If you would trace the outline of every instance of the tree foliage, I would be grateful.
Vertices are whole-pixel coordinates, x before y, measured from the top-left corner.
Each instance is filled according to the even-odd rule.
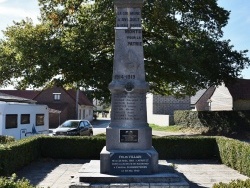
[[[18,88],[24,88],[30,85],[40,87],[54,79],[59,84],[75,84],[86,89],[90,88],[94,89],[94,96],[98,98],[109,98],[108,84],[111,83],[115,36],[114,30],[115,22],[114,4],[112,0],[39,0],[41,11],[41,24],[34,25],[31,20],[25,20],[7,28],[4,32],[5,37],[0,44],[0,84],[9,84],[10,77],[18,79]],[[142,11],[142,20],[146,78],[150,85],[151,91],[158,94],[193,95],[197,90],[213,85],[217,85],[223,82],[227,83],[240,76],[241,71],[249,64],[249,58],[245,56],[247,51],[235,51],[229,40],[222,40],[223,33],[222,28],[226,25],[229,18],[229,12],[218,6],[216,0],[145,0]]]

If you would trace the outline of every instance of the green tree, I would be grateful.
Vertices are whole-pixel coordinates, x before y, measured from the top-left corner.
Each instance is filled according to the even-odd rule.
[[[112,0],[98,0],[94,1],[84,0],[39,0],[41,11],[41,24],[35,26],[30,19],[15,24],[4,31],[5,38],[0,43],[0,84],[7,84],[11,77],[18,79],[18,88],[24,88],[30,85],[36,87],[42,86],[46,83],[56,80],[57,84],[76,84],[86,89],[93,88],[95,98],[101,99],[101,96],[108,100],[110,93],[107,87],[112,78],[112,70],[115,36],[114,30],[115,22],[114,4]],[[246,51],[235,51],[229,40],[222,40],[223,33],[222,28],[226,25],[229,18],[229,12],[218,6],[216,0],[146,0],[143,7],[142,18],[146,78],[150,85],[150,90],[157,94],[192,95],[198,90],[213,85],[217,85],[222,82],[229,83],[235,78],[239,77],[242,70],[249,65],[249,59],[246,55]]]

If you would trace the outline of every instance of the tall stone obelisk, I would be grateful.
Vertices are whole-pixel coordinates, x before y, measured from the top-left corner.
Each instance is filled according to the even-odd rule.
[[[111,98],[111,122],[109,126],[106,130],[106,147],[104,147],[100,155],[100,159],[101,167],[100,171],[105,174],[130,175],[152,174],[158,171],[158,154],[152,146],[152,131],[147,122],[146,103],[146,93],[149,88],[148,84],[145,80],[144,60],[142,34],[141,17],[141,9],[143,4],[143,0],[114,0],[116,16],[115,37],[115,50],[112,82],[108,85],[112,95]]]

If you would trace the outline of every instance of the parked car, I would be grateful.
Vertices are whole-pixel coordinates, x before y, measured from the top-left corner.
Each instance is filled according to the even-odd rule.
[[[92,136],[93,134],[93,127],[89,121],[87,120],[68,120],[63,123],[57,128],[54,130],[53,135],[56,136],[62,135],[73,136]]]

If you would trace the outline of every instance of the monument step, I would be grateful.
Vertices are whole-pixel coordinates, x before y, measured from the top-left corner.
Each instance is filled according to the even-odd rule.
[[[100,160],[91,160],[90,163],[84,164],[78,173],[72,181],[70,188],[79,187],[77,188],[98,187],[109,187],[114,184],[121,185],[116,187],[123,187],[126,183],[126,187],[134,187],[136,184],[136,187],[140,187],[141,184],[144,187],[152,187],[153,185],[157,186],[162,185],[166,185],[166,187],[171,186],[188,188],[189,186],[187,182],[172,168],[174,167],[169,166],[166,161],[159,161],[159,172],[154,174],[148,175],[116,175],[100,174]]]

